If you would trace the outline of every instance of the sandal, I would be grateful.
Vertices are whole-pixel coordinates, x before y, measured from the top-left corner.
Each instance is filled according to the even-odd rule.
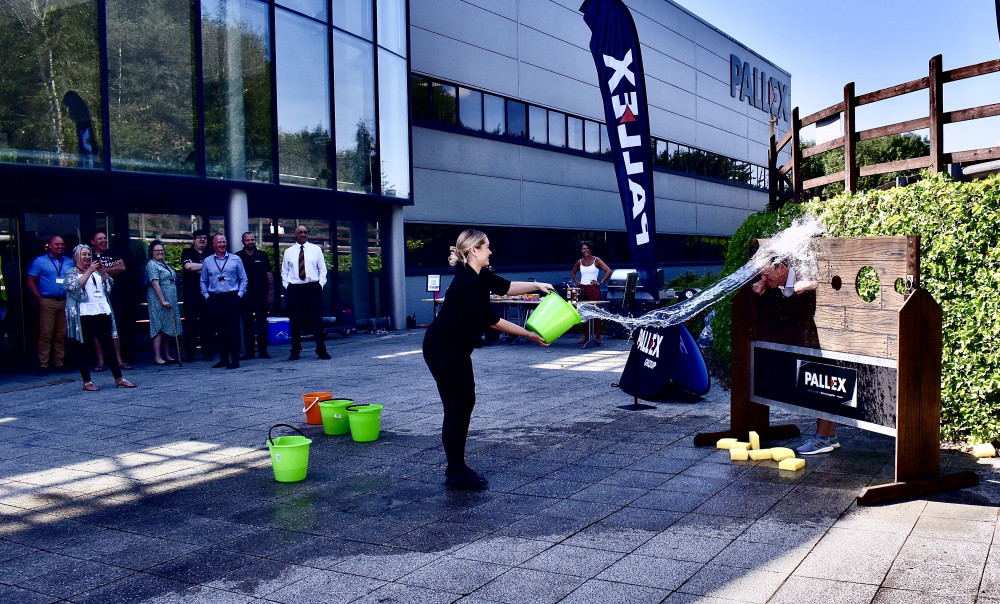
[[[102,364],[95,366],[93,369],[94,372],[100,372],[105,370],[105,366]]]
[[[121,388],[136,388],[135,384],[134,384],[123,378],[120,378],[115,381],[115,386]]]
[[[83,384],[83,388],[81,388],[85,391],[98,391],[99,389],[92,381],[88,381]]]
[[[132,370],[133,366],[127,363],[122,363],[124,364],[120,364],[120,368],[123,370]]]

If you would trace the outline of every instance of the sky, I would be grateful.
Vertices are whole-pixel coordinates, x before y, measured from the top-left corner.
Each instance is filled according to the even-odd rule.
[[[1000,58],[995,0],[771,0],[673,0],[680,5],[791,74],[792,107],[798,106],[801,118],[843,100],[843,86],[853,81],[858,95],[927,76],[929,59],[941,53],[945,70]],[[860,130],[927,116],[927,91],[923,91],[858,108],[856,116]],[[1000,102],[1000,72],[943,85],[944,111]],[[945,126],[944,152],[1000,146],[1000,116]],[[805,139],[812,139],[811,129],[803,132]]]

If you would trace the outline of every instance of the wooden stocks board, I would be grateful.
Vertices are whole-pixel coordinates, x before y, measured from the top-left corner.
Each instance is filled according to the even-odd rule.
[[[870,237],[866,238],[823,238],[812,241],[818,265],[818,289],[786,298],[773,289],[758,297],[747,284],[733,298],[731,422],[729,431],[696,435],[695,445],[708,445],[725,436],[746,440],[750,431],[756,431],[764,439],[787,439],[800,434],[796,425],[769,425],[769,407],[775,406],[896,437],[895,482],[864,489],[858,498],[860,504],[873,504],[975,485],[979,480],[973,471],[940,475],[941,306],[919,286],[919,237]],[[872,301],[861,299],[856,283],[863,268],[872,267],[880,281]]]

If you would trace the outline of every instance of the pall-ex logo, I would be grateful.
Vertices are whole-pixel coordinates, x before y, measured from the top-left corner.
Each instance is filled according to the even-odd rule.
[[[636,345],[639,351],[647,355],[655,358],[659,358],[660,352],[660,346],[664,339],[664,335],[654,333],[641,329],[637,338]]]
[[[764,70],[745,62],[735,54],[731,54],[731,96],[741,102],[745,100],[756,108],[789,122],[788,109],[791,101],[790,97],[789,84],[767,74]]]
[[[603,55],[604,63],[612,71],[607,82],[613,110],[618,121],[617,133],[622,161],[628,175],[629,188],[632,196],[632,218],[639,221],[640,227],[635,230],[636,246],[648,244],[650,239],[646,206],[646,193],[643,185],[630,177],[634,175],[642,175],[644,171],[643,157],[648,156],[648,150],[643,146],[640,134],[634,133],[638,124],[637,119],[640,113],[639,101],[636,91],[636,79],[631,67],[633,61],[632,50],[628,49],[623,58],[618,59],[607,54]],[[616,95],[616,90],[621,86],[624,79],[631,85],[632,91],[624,90]],[[633,148],[639,158],[633,163],[631,154]]]
[[[824,364],[809,361],[797,360],[797,369],[796,390],[802,392],[834,399],[847,406],[857,407],[856,390],[857,374],[856,369]]]

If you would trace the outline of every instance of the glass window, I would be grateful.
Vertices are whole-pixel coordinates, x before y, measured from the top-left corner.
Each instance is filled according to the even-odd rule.
[[[379,129],[378,138],[381,167],[380,191],[383,196],[402,198],[408,198],[410,194],[409,132],[407,116],[407,101],[406,94],[407,68],[405,59],[380,48],[379,53]]]
[[[585,123],[585,151],[589,153],[596,154],[600,153],[600,123],[588,120]]]
[[[559,112],[553,111],[549,111],[549,143],[554,146],[559,147],[566,147],[566,116]]]
[[[328,21],[327,8],[326,0],[276,0],[276,4],[293,10],[307,16],[326,22]]]
[[[377,33],[379,45],[401,56],[406,56],[407,49],[406,38],[406,0],[377,0]]]
[[[548,138],[547,133],[547,110],[539,107],[529,106],[528,111],[529,140],[539,143],[545,144]]]
[[[279,183],[293,185],[328,188],[332,186],[332,173],[330,169],[330,109],[327,28],[321,24],[283,10],[276,10],[277,82],[279,169]]]
[[[271,61],[269,23],[266,5],[260,2],[241,0],[202,0],[202,34],[205,107],[206,170],[207,176],[250,181],[271,182],[273,178],[272,154]]]
[[[583,150],[583,140],[584,136],[583,127],[583,121],[577,117],[567,116],[567,139],[569,148],[579,150]]]
[[[0,88],[0,161],[63,166],[100,167],[102,163],[100,68],[98,30],[98,9],[96,0],[78,1],[46,4],[40,10],[35,2],[0,2]]]
[[[413,108],[413,116],[415,120],[431,120],[430,88],[430,84],[428,79],[417,75],[411,75],[410,79]]]
[[[339,28],[362,37],[369,41],[373,40],[373,25],[372,2],[368,0],[332,0],[333,24]]]
[[[600,124],[601,155],[610,155],[612,151],[610,141],[608,137],[607,128],[605,124]]]
[[[109,96],[115,99],[110,121],[112,164],[115,169],[195,174],[197,168],[193,41],[191,5],[185,0],[150,0],[143,2],[128,0],[108,0],[106,5],[108,46]]]
[[[434,116],[436,121],[452,125],[456,124],[457,120],[456,105],[456,87],[436,82],[434,82],[432,87],[433,91],[433,96]]]
[[[374,56],[373,45],[358,38],[338,31],[334,31],[334,65],[337,190],[372,194],[373,187],[377,190],[378,167],[375,162],[376,138],[375,107]]]
[[[520,138],[524,138],[526,134],[526,108],[525,104],[514,100],[506,99],[507,119],[507,135],[513,137]]]
[[[483,129],[482,92],[463,88],[459,88],[458,92],[460,117],[460,125],[466,128],[479,131]]]
[[[655,151],[654,162],[656,166],[664,167],[668,167],[669,156],[667,150],[667,142],[663,140],[655,139]]]
[[[506,133],[505,105],[505,99],[485,93],[484,98],[484,131],[498,135]]]

